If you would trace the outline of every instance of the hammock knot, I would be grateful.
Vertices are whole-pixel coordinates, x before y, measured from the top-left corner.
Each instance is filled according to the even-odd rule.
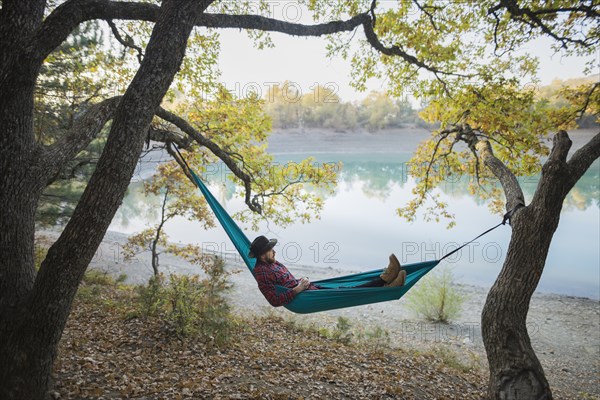
[[[510,221],[515,212],[519,209],[524,207],[526,206],[522,203],[518,203],[514,208],[509,211],[503,216],[502,225],[505,225],[508,221],[510,225]]]

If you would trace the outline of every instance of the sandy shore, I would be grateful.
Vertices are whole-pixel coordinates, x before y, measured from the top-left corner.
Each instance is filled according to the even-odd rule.
[[[372,330],[378,327],[386,331],[392,346],[426,349],[442,346],[449,347],[465,360],[477,363],[485,368],[485,351],[481,336],[480,314],[489,288],[458,284],[458,288],[467,299],[458,318],[450,324],[433,324],[416,318],[402,299],[394,301],[306,315],[296,315],[282,308],[272,308],[258,291],[255,281],[240,260],[228,259],[226,264],[228,269],[239,272],[232,275],[231,302],[237,312],[244,315],[273,313],[300,324],[334,328],[339,317],[347,317],[354,330]],[[537,293],[533,296],[528,319],[528,327],[533,346],[543,365],[551,385],[572,398],[592,398],[583,396],[588,394],[600,399],[600,302],[585,298]],[[142,254],[134,260],[125,261],[119,252],[128,237],[124,234],[109,232],[89,267],[116,276],[127,274],[126,282],[134,284],[145,283],[152,273],[148,254]],[[299,265],[287,265],[296,276],[308,276],[312,281],[349,273],[330,269],[324,269]],[[161,269],[166,275],[173,272],[191,274],[199,273],[198,269],[173,256],[161,255]],[[58,233],[50,231],[39,232],[50,240],[57,237]]]

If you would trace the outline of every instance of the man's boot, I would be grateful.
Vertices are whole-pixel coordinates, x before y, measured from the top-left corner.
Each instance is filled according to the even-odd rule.
[[[389,255],[389,265],[379,277],[388,284],[394,281],[398,275],[401,269],[400,263],[394,254]]]
[[[390,283],[383,286],[388,287],[397,287],[402,286],[405,284],[406,278],[406,274],[407,276],[406,270],[401,270],[395,280]]]

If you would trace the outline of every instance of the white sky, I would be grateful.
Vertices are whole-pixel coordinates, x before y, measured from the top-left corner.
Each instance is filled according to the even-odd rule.
[[[326,42],[325,38],[300,38],[278,33],[270,34],[276,47],[262,50],[256,49],[252,41],[245,32],[235,29],[221,30],[221,50],[219,63],[222,73],[222,80],[230,90],[239,96],[244,97],[248,90],[259,88],[264,96],[268,88],[274,82],[283,82],[287,80],[296,83],[303,93],[310,92],[315,83],[337,89],[337,93],[343,101],[354,101],[366,97],[366,93],[361,93],[350,87],[350,62],[342,59],[327,59],[325,50]],[[586,59],[571,57],[562,57],[558,54],[552,54],[550,38],[536,40],[531,46],[532,52],[541,59],[539,77],[543,86],[557,78],[564,79],[582,77]],[[368,90],[385,91],[385,84],[380,81],[371,81]],[[358,31],[353,40],[358,40],[362,32]],[[600,49],[596,58],[598,66],[600,62]]]

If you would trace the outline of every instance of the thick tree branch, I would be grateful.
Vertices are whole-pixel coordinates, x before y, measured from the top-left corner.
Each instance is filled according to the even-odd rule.
[[[45,166],[44,171],[49,184],[57,175],[67,162],[71,160],[81,151],[86,148],[89,144],[98,134],[109,120],[112,119],[121,100],[121,96],[116,96],[103,101],[92,106],[86,111],[84,115],[74,121],[72,128],[58,141],[44,149],[42,159]]]
[[[205,13],[198,21],[198,25],[213,28],[225,28],[254,29],[264,31],[279,32],[297,36],[318,36],[347,31],[351,31],[365,22],[371,20],[369,16],[365,13],[357,15],[346,21],[335,21],[313,25],[306,25],[287,22],[271,18],[254,15],[238,15],[216,14]]]
[[[588,170],[592,163],[600,157],[600,131],[586,144],[583,147],[576,151],[567,163],[570,175],[570,179],[573,185],[579,180],[584,173]]]
[[[174,132],[167,130],[158,128],[152,126],[148,133],[148,139],[156,142],[169,143],[175,143],[179,148],[184,149],[188,149],[192,142],[190,136],[182,136]]]
[[[530,205],[542,212],[546,213],[550,210],[555,210],[552,212],[560,212],[564,200],[567,195],[592,162],[597,158],[600,153],[600,140],[598,135],[585,146],[574,154],[569,163],[567,163],[567,155],[572,143],[566,131],[561,130],[557,132],[553,139],[553,147],[549,157],[542,167],[541,177]]]
[[[132,38],[128,34],[127,39],[123,38],[112,20],[106,20],[113,33],[118,42],[122,44],[126,48],[130,48],[134,49],[137,53],[138,62],[141,64],[143,57],[143,50],[138,46],[134,42]]]
[[[518,182],[516,177],[508,167],[494,155],[489,141],[478,140],[475,148],[486,166],[499,179],[504,191],[506,199],[506,210],[512,210],[520,204],[523,205],[525,204],[523,192]]]
[[[569,137],[566,131],[560,130],[553,138],[553,146],[551,152],[549,156],[548,161],[552,161],[565,162],[569,151],[572,145],[572,142]]]
[[[103,0],[69,0],[57,8],[44,22],[42,28],[32,42],[36,43],[38,59],[42,60],[61,43],[81,22],[98,19],[108,20],[137,20],[155,22],[159,16],[160,7],[146,3],[122,2]],[[233,15],[204,13],[196,22],[196,26],[215,28],[259,29],[265,31],[280,32],[298,36],[317,36],[352,30],[369,18],[367,14],[361,14],[346,21],[334,21],[322,24],[310,25],[296,24],[265,17],[253,15]]]
[[[468,77],[467,75],[443,71],[435,67],[431,66],[420,60],[414,56],[407,53],[395,45],[388,47],[384,46],[380,41],[375,32],[370,17],[362,23],[367,40],[371,45],[375,49],[383,54],[390,56],[397,56],[409,63],[417,66],[435,74],[439,80],[438,74],[451,76]]]
[[[252,211],[259,213],[262,211],[260,205],[256,199],[251,199],[252,187],[251,188],[252,177],[242,170],[232,158],[230,154],[221,148],[215,143],[204,136],[182,118],[162,108],[158,108],[156,115],[168,122],[176,126],[189,136],[199,144],[207,148],[227,165],[232,172],[243,182],[245,189],[245,202]]]
[[[226,28],[253,29],[272,32],[278,32],[298,36],[318,36],[353,30],[361,24],[364,28],[367,39],[374,48],[384,54],[392,56],[398,56],[410,63],[439,75],[466,76],[460,74],[442,71],[403,51],[397,46],[385,47],[379,40],[373,29],[373,19],[367,12],[342,21],[332,21],[327,23],[308,25],[287,22],[271,18],[255,15],[234,15],[203,13],[196,22],[196,26],[212,28]],[[42,60],[61,43],[81,23],[88,20],[101,19],[109,21],[116,19],[127,20],[156,21],[160,8],[151,4],[143,3],[118,2],[106,0],[69,0],[55,10],[44,22],[42,28],[34,39],[33,43],[37,43],[37,59]]]
[[[45,6],[45,0],[32,0],[28,1],[16,0],[4,0],[0,9],[0,86],[9,72],[9,66],[16,62],[19,51],[26,45],[28,37],[38,28],[42,20]]]
[[[95,165],[99,159],[93,159],[89,158],[80,160],[74,165],[68,167],[68,170],[66,167],[62,170],[54,177],[47,183],[49,184],[61,180],[68,181],[76,178],[79,171],[84,167],[90,165]]]
[[[118,2],[107,0],[68,0],[57,8],[47,17],[38,33],[33,37],[32,42],[36,45],[32,50],[35,59],[41,62],[56,48],[60,45],[77,26],[83,22],[91,20],[101,19],[109,21],[115,19],[148,21],[157,22],[160,10],[159,6],[147,3],[125,2]]]

